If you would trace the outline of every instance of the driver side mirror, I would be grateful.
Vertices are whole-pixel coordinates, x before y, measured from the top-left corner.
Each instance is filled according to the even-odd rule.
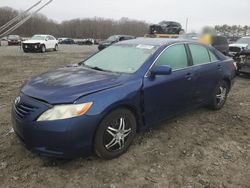
[[[154,65],[150,71],[150,75],[152,76],[159,75],[170,75],[172,72],[172,68],[168,66],[162,65],[156,65],[155,67]]]

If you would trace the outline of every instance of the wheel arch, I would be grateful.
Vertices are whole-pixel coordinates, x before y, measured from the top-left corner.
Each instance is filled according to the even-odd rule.
[[[231,81],[228,77],[224,77],[223,80],[224,81],[226,82],[229,88],[229,92],[231,89]]]
[[[113,111],[120,109],[126,109],[130,111],[134,116],[136,120],[137,124],[137,132],[139,131],[141,126],[142,126],[142,116],[141,116],[138,108],[132,104],[126,103],[119,103],[114,105],[113,105],[109,107],[106,109],[102,118],[98,125],[99,125],[102,120],[109,114]]]
[[[140,131],[140,127],[143,125],[142,120],[142,119],[139,112],[138,111],[135,106],[127,103],[122,103],[108,107],[103,113],[103,114],[102,118],[99,121],[95,129],[93,138],[92,143],[95,143],[94,142],[98,128],[100,124],[107,115],[116,110],[121,109],[126,109],[130,111],[134,116],[136,120],[137,125],[136,130],[136,132],[139,132]],[[93,151],[94,149],[94,144],[93,144],[92,149]]]

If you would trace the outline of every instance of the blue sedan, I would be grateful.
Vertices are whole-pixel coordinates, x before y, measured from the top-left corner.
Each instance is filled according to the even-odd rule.
[[[70,158],[81,156],[87,156],[95,153],[100,157],[106,159],[112,159],[121,155],[129,148],[137,132],[145,130],[159,122],[170,118],[186,111],[203,106],[208,106],[213,109],[218,110],[222,108],[233,83],[236,69],[233,60],[228,58],[212,47],[192,41],[173,39],[159,39],[140,38],[117,43],[94,55],[75,66],[65,67],[39,75],[26,83],[22,88],[19,95],[14,102],[12,110],[12,117],[13,127],[17,136],[21,139],[27,148],[42,155],[55,157]]]

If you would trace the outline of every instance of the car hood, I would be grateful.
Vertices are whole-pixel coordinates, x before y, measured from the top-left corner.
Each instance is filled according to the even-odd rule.
[[[121,85],[128,76],[129,75],[123,74],[118,74],[98,71],[91,69],[86,68],[82,66],[78,66],[76,67],[66,67],[45,73],[39,76],[35,77],[26,84],[21,90],[21,92],[31,97],[53,104],[72,103],[76,101],[80,97],[104,90]]]
[[[240,44],[236,43],[234,44],[230,44],[229,47],[234,47],[245,48],[249,45],[247,44]]]
[[[41,40],[29,40],[21,42],[24,44],[29,43],[30,44],[39,43],[43,43],[45,41]]]

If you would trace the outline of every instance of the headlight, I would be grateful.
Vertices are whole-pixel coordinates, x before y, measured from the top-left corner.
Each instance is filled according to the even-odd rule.
[[[46,111],[36,120],[38,121],[46,121],[59,120],[71,118],[83,115],[89,110],[93,103],[94,102],[87,102],[89,103],[79,104],[61,105],[57,105]]]

